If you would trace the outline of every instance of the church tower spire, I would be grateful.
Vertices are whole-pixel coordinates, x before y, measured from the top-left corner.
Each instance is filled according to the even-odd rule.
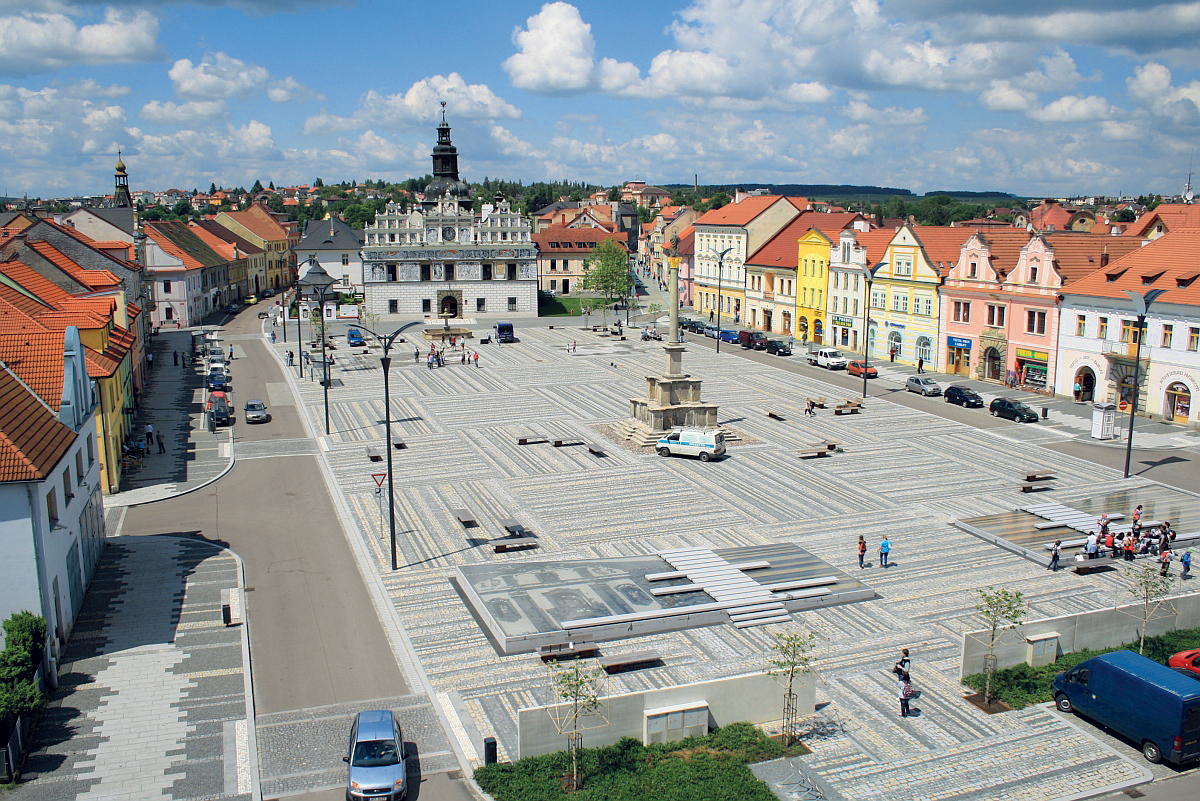
[[[118,208],[133,208],[134,206],[128,186],[128,176],[126,172],[126,168],[121,158],[121,154],[119,149],[118,154],[118,160],[115,166],[115,177],[114,206]]]

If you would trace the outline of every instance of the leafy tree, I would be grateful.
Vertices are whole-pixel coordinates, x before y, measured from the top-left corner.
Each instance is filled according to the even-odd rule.
[[[652,222],[657,215],[656,210],[641,205],[637,205],[636,210],[641,224]]]
[[[282,213],[286,210],[282,199],[278,194],[271,194],[267,200],[267,207],[272,211],[278,213]]]
[[[795,677],[811,673],[815,657],[812,652],[815,645],[816,635],[810,631],[791,632],[780,631],[775,633],[775,640],[770,646],[768,675],[781,678],[785,688],[783,717],[783,732],[786,746],[793,744],[797,737],[797,723],[796,696],[794,692]]]
[[[601,294],[608,302],[628,292],[631,279],[630,275],[628,255],[624,248],[614,239],[606,239],[594,248],[584,265],[585,273],[582,283],[584,290]]]
[[[582,732],[584,719],[598,714],[601,710],[600,683],[606,674],[599,668],[584,668],[580,660],[575,660],[567,667],[558,667],[556,661],[553,681],[555,694],[568,704],[567,710],[554,721],[560,733],[568,736],[568,750],[571,754],[572,764],[570,777],[573,789],[577,790],[582,787],[582,780],[579,757],[582,750]]]
[[[217,188],[214,182],[212,182],[208,191],[209,196],[217,192]]]
[[[608,189],[607,200],[611,202],[619,202],[621,198],[621,187],[615,186]]]
[[[324,181],[319,177],[317,177],[314,182],[314,188],[319,188],[324,187]]]
[[[1130,223],[1136,221],[1136,214],[1129,208],[1119,209],[1112,217],[1112,221],[1120,223]]]
[[[180,200],[172,206],[171,213],[175,219],[188,219],[193,213],[193,208],[187,200]]]
[[[1171,589],[1171,576],[1159,576],[1157,564],[1147,559],[1130,570],[1125,579],[1127,591],[1141,604],[1141,629],[1139,633],[1139,654],[1144,652],[1147,627],[1151,619],[1161,605],[1165,603]]]
[[[976,609],[989,625],[987,679],[984,692],[984,703],[990,705],[993,701],[991,690],[992,663],[995,657],[994,651],[996,643],[1003,635],[1005,631],[1022,626],[1027,610],[1027,605],[1021,592],[988,586],[976,590],[978,597]]]
[[[711,195],[706,205],[705,211],[709,210],[722,208],[732,202],[732,199],[726,191],[718,190]]]

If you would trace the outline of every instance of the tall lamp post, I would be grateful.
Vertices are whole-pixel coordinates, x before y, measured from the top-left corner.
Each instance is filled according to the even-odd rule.
[[[1130,404],[1130,414],[1124,470],[1124,478],[1128,478],[1130,474],[1131,455],[1135,416],[1137,411],[1140,381],[1140,355],[1142,343],[1145,335],[1145,322],[1149,307],[1166,289],[1153,289],[1144,293],[1140,293],[1132,290],[1125,290],[1126,294],[1131,298],[1137,318],[1137,339],[1132,396]]]
[[[302,291],[299,279],[297,279],[295,289],[295,296],[297,308],[297,332],[296,339],[298,348],[300,352],[297,360],[299,367],[299,377],[303,379],[303,347],[301,327],[301,313]],[[286,328],[286,315],[285,317],[285,330]]]
[[[873,266],[857,265],[854,269],[863,277],[865,286],[864,305],[864,315],[863,350],[864,354],[863,373],[863,385],[862,396],[864,400],[868,397],[867,382],[869,366],[870,337],[869,339],[871,288],[875,272],[885,266],[888,262],[879,262]]]
[[[709,255],[716,257],[718,262],[718,300],[716,312],[717,327],[716,348],[716,352],[720,353],[721,335],[721,319],[722,281],[724,260],[727,254],[734,249],[732,245],[719,252],[715,251],[709,251]]]
[[[320,330],[323,377],[322,383],[324,392],[325,420],[325,429],[326,435],[330,434],[328,389],[329,391],[329,376],[328,361],[326,355],[326,345],[324,305],[326,292],[337,280],[329,275],[314,259],[310,259],[310,267],[300,284],[316,292],[318,296],[321,324]]]

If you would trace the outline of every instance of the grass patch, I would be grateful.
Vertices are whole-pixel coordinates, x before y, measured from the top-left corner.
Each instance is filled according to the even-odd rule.
[[[561,316],[586,316],[585,304],[591,303],[593,310],[592,314],[597,317],[596,324],[600,324],[605,315],[595,307],[608,307],[608,317],[612,317],[611,302],[606,302],[603,298],[559,297],[550,297],[539,292],[538,299],[538,313],[540,317]]]
[[[777,801],[775,796],[748,768],[750,763],[809,752],[802,744],[787,748],[748,723],[735,723],[704,736],[664,745],[643,746],[637,739],[624,738],[614,745],[585,750],[580,754],[584,788],[569,796],[564,793],[559,779],[570,770],[571,760],[567,751],[527,758],[511,764],[499,764],[480,767],[474,775],[481,788],[499,801],[550,801],[570,798],[579,801],[695,801]]]
[[[1107,653],[1127,649],[1137,651],[1138,643],[1134,642],[1099,650],[1084,650],[1064,655],[1052,664],[1037,668],[1022,664],[996,671],[992,678],[992,690],[994,697],[1015,709],[1052,700],[1052,680],[1057,674],[1070,669],[1087,659]],[[1175,631],[1146,639],[1144,656],[1153,660],[1165,664],[1168,658],[1175,653],[1200,646],[1200,628]],[[983,692],[985,684],[985,675],[981,673],[966,676],[962,682],[978,692]]]

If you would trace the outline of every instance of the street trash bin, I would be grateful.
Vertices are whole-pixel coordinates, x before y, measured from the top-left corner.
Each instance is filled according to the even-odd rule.
[[[484,763],[487,765],[495,764],[497,761],[497,740],[493,737],[485,737],[483,742],[484,746]]]
[[[1091,431],[1091,438],[1103,440],[1113,439],[1115,435],[1115,420],[1117,409],[1116,404],[1109,402],[1095,402],[1093,406],[1093,413]]]

